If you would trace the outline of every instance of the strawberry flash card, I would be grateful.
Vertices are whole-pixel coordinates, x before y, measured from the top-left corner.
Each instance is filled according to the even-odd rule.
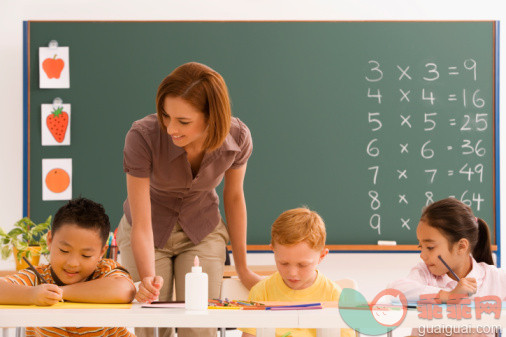
[[[70,145],[70,130],[71,104],[41,104],[41,134],[42,138],[41,142],[42,146],[47,146]]]
[[[70,200],[72,197],[72,158],[66,158],[64,159],[42,159],[42,200]]]
[[[69,47],[59,47],[55,48],[47,47],[39,47],[39,62],[40,84],[40,88],[70,88],[69,67]]]

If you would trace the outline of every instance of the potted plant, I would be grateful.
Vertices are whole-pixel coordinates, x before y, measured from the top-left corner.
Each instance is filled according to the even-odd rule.
[[[39,263],[40,256],[48,253],[46,237],[47,237],[47,231],[50,229],[51,219],[50,215],[45,222],[36,225],[30,218],[26,217],[21,219],[14,224],[14,228],[7,233],[0,227],[0,249],[2,258],[7,259],[12,253],[15,258],[17,270],[28,268],[28,266],[22,258],[24,256],[34,265],[38,265]]]

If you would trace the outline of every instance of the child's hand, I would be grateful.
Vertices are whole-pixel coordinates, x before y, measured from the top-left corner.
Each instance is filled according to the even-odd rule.
[[[43,284],[31,288],[32,291],[31,302],[36,305],[41,306],[47,306],[54,305],[62,299],[63,291],[61,288],[54,284]]]
[[[160,294],[160,290],[163,284],[163,278],[160,276],[153,276],[149,277],[145,277],[140,284],[139,289],[135,297],[138,302],[143,303],[150,303],[156,300]]]
[[[475,294],[477,291],[477,283],[475,278],[461,278],[457,285],[450,293],[455,294],[463,294],[467,296],[471,296]]]

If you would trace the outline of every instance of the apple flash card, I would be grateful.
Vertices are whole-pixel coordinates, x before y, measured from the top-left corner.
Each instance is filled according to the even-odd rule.
[[[59,47],[55,48],[47,47],[39,47],[39,62],[40,84],[40,88],[70,88],[69,67],[69,47]]]

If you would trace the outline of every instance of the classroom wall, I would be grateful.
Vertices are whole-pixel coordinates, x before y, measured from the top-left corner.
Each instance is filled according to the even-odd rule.
[[[297,0],[190,0],[186,1],[174,0],[139,1],[131,0],[47,0],[42,2],[38,0],[1,0],[0,5],[0,103],[3,107],[0,111],[0,155],[2,159],[0,167],[0,226],[7,228],[22,216],[22,186],[23,154],[22,84],[22,20],[29,20],[308,20],[501,20],[506,21],[506,12],[502,11],[501,1],[445,0],[406,1],[402,0],[370,0],[366,1],[348,0],[315,0],[311,1]],[[331,254],[322,265],[322,270],[334,279],[350,276],[356,279],[365,295],[371,298],[392,279],[402,277],[418,259],[417,254]],[[248,262],[256,264],[273,264],[272,254],[255,254],[248,255]],[[500,96],[505,97],[505,77],[502,73],[500,77],[501,85]],[[501,158],[506,158],[506,141],[501,137]],[[12,261],[0,261],[0,269],[12,268]],[[506,228],[501,238],[502,245],[506,247]],[[500,208],[505,210],[506,198],[502,197]],[[501,64],[506,64],[506,57],[504,52],[500,59]],[[505,183],[501,181],[501,190],[506,192]],[[502,123],[501,135],[506,128],[506,124]],[[506,259],[506,253],[503,249],[502,260]],[[506,170],[501,167],[501,177]],[[504,46],[504,36],[500,42]]]

